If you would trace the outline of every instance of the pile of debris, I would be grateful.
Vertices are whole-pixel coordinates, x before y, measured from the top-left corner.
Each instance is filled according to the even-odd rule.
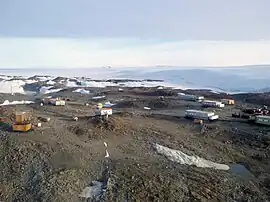
[[[132,100],[128,101],[124,101],[120,102],[115,106],[118,108],[140,108],[140,107],[136,101],[130,101]]]
[[[169,102],[165,100],[159,99],[155,100],[151,100],[148,105],[150,108],[156,109],[163,108],[167,108],[169,106]]]
[[[267,106],[263,106],[262,108],[243,108],[242,107],[241,112],[236,113],[236,112],[232,114],[232,117],[239,118],[249,119],[250,117],[255,116],[261,115],[270,116],[270,111],[269,111]]]
[[[251,108],[243,109],[242,112],[247,114],[258,115],[270,115],[270,113],[267,107],[267,106],[262,107],[264,108]]]
[[[12,124],[12,118],[13,118],[12,116],[13,112],[12,108],[4,106],[0,106],[0,113],[1,117],[0,118],[1,118],[1,122],[6,122],[4,123]]]
[[[69,126],[68,129],[69,131],[77,135],[77,136],[81,136],[86,135],[89,133],[89,128],[87,127],[84,126],[86,125],[76,125],[74,126]]]
[[[130,126],[130,122],[129,124],[128,122],[123,120],[123,118],[119,117],[110,117],[109,119],[95,118],[92,121],[93,125],[94,123],[95,128],[98,128],[104,130],[117,132],[117,134],[120,134],[125,133],[129,130]]]

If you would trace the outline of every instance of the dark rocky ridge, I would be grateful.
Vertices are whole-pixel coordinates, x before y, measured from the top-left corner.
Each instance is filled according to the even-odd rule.
[[[197,103],[181,101],[175,97],[177,92],[196,93],[191,90],[160,89],[154,88],[123,88],[125,92],[119,92],[117,87],[108,88],[84,88],[96,94],[106,94],[106,101],[113,103],[120,103],[113,108],[122,112],[111,117],[105,124],[95,123],[89,119],[89,115],[93,114],[93,107],[97,101],[89,102],[92,95],[83,95],[71,92],[77,88],[69,88],[63,92],[54,93],[60,97],[67,97],[73,102],[67,102],[67,106],[59,107],[47,105],[41,106],[36,104],[4,107],[9,117],[14,110],[27,110],[32,111],[34,116],[50,117],[52,121],[42,122],[42,126],[29,133],[24,134],[0,131],[0,165],[3,169],[0,173],[0,179],[3,183],[0,187],[0,201],[81,201],[77,197],[90,182],[99,178],[102,164],[106,161],[110,168],[110,185],[105,196],[105,201],[184,201],[265,201],[269,200],[269,132],[269,128],[250,125],[245,123],[220,121],[208,125],[206,133],[200,133],[200,127],[192,122],[179,117],[179,111],[183,112],[189,104],[195,107]],[[244,181],[238,176],[233,175],[231,171],[222,171],[206,168],[198,168],[194,166],[182,165],[172,162],[156,152],[152,146],[154,142],[171,148],[180,150],[189,155],[197,155],[203,158],[228,165],[240,161],[255,177]],[[24,98],[18,95],[3,94],[1,99],[22,100],[29,100],[31,96]],[[196,94],[200,93],[211,99],[219,99],[212,96],[223,96],[204,90],[198,90]],[[104,148],[103,144],[105,139],[109,146],[110,159],[104,160]],[[227,106],[219,112],[221,116],[231,116],[231,106]],[[153,114],[143,109],[144,105],[153,109]],[[74,116],[79,117],[78,121],[71,121]],[[160,93],[165,96],[165,99],[158,97]],[[86,100],[89,106],[84,105]]]

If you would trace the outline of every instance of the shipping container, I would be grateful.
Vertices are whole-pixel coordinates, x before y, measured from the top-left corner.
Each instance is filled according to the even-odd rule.
[[[270,116],[256,116],[255,119],[255,123],[265,125],[270,125]]]
[[[204,99],[204,97],[202,96],[193,95],[181,93],[178,93],[178,97],[183,100],[192,101],[200,101]]]
[[[217,114],[216,116],[214,112],[210,112],[197,110],[186,110],[185,113],[185,117],[187,118],[196,119],[211,120],[215,120],[219,118],[219,117]]]
[[[225,105],[221,102],[218,101],[204,100],[202,104],[202,106],[207,107],[214,107],[223,108]]]

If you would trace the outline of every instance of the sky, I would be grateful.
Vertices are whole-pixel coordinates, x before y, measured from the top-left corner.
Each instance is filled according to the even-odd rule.
[[[106,0],[48,0],[44,1],[30,0],[19,1],[15,0],[0,1],[0,68],[65,67],[132,66],[149,66],[162,65],[185,66],[222,66],[260,64],[270,64],[270,22],[270,0],[205,0],[201,1],[195,0],[138,0],[134,1],[118,0],[110,1]]]

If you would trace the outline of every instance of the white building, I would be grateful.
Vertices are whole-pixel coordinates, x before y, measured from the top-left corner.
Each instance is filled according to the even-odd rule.
[[[225,106],[222,102],[218,101],[205,100],[202,102],[202,106],[207,107],[214,107],[223,108]]]
[[[178,97],[183,100],[192,101],[200,101],[204,99],[204,97],[202,96],[193,95],[181,93],[178,93]]]
[[[211,120],[216,120],[220,117],[217,115],[216,116],[214,112],[210,112],[198,110],[186,110],[185,113],[185,117],[187,118],[196,119]]]

